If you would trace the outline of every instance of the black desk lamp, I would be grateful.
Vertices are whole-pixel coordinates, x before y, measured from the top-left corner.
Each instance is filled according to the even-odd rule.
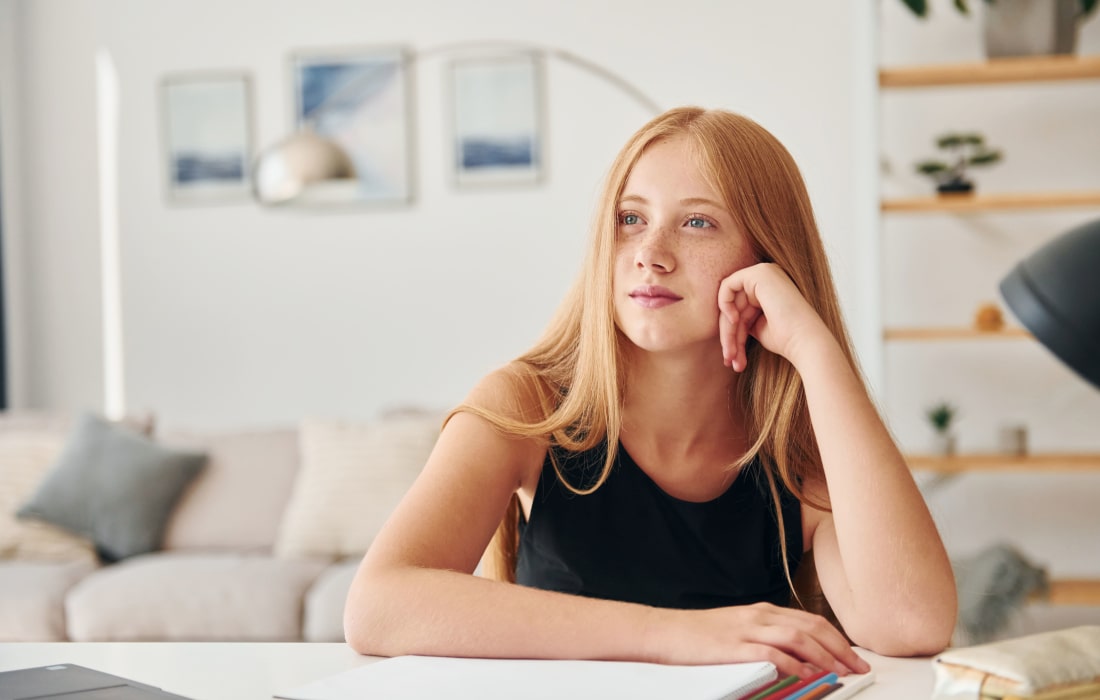
[[[1010,308],[1027,329],[1045,346],[1067,365],[1100,390],[1100,219],[1073,229],[1046,244],[1018,263],[1000,283],[1001,293]]]

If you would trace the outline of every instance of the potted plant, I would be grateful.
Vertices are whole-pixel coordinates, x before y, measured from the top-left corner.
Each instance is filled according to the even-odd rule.
[[[935,453],[945,456],[949,456],[955,453],[955,437],[951,429],[952,424],[957,415],[957,408],[944,400],[934,405],[927,410],[926,415],[934,430],[935,440]]]
[[[917,16],[922,18],[928,16],[928,0],[902,0],[903,3]],[[1094,10],[1100,0],[1070,0],[1070,3],[1079,6],[1082,15],[1088,14]],[[957,10],[963,14],[969,14],[969,4],[968,0],[953,0],[953,3]],[[988,4],[993,6],[997,0],[984,0]],[[1034,3],[1034,0],[1026,0],[1024,1]]]
[[[1000,161],[1002,157],[1001,151],[988,148],[982,135],[975,133],[948,133],[937,138],[936,144],[939,149],[948,151],[951,161],[929,160],[918,162],[915,167],[919,173],[933,178],[937,183],[937,191],[942,194],[955,193],[970,193],[975,186],[966,176],[968,167],[990,165]]]
[[[1075,54],[1078,28],[1080,22],[1095,10],[1100,0],[985,0],[983,36],[986,56],[990,58],[1017,56],[1064,54]],[[901,0],[917,17],[927,17],[929,10],[928,0]],[[969,0],[953,0],[954,7],[963,14],[969,14]]]

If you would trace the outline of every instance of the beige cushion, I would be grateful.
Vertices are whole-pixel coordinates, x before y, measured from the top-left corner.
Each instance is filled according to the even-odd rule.
[[[153,640],[176,641],[295,641],[301,638],[302,597],[328,562],[314,559],[289,560],[263,556],[158,552],[130,558],[92,573],[70,591],[65,604],[70,639],[74,641],[132,641]]]
[[[347,597],[354,577],[360,562],[359,557],[334,564],[325,570],[310,589],[305,600],[303,631],[304,640],[308,642],[344,642],[343,615]]]
[[[298,435],[295,429],[217,434],[169,433],[159,437],[163,444],[201,450],[209,454],[206,467],[181,498],[169,522],[163,545],[166,550],[226,550],[271,552],[279,523],[288,502],[294,477],[298,467]]]
[[[66,627],[64,617],[63,600],[69,589],[96,566],[91,560],[70,562],[16,561],[0,561],[0,642],[41,642],[66,640]]]
[[[62,451],[65,441],[64,421],[44,422],[20,421],[21,428],[10,422],[0,429],[0,558],[10,558],[46,560],[78,560],[92,562],[95,558],[94,548],[90,541],[53,525],[40,521],[17,519],[16,512],[33,494]]]
[[[302,463],[277,538],[275,551],[278,556],[326,555],[337,557],[362,556],[383,524],[423,467],[438,435],[441,417],[433,414],[395,416],[368,423],[344,423],[309,420],[302,423],[300,434]]]

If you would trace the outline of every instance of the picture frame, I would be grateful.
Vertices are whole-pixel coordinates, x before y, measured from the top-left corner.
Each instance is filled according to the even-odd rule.
[[[160,93],[162,114],[164,178],[168,201],[175,204],[202,204],[246,201],[250,199],[250,176],[254,156],[252,80],[249,74],[241,72],[169,74],[160,81]]]
[[[296,51],[291,58],[294,125],[297,130],[308,129],[339,146],[351,160],[357,177],[343,181],[333,181],[314,185],[301,201],[306,204],[405,204],[414,200],[413,163],[412,91],[409,50],[402,46]]]
[[[505,56],[457,59],[451,62],[450,76],[456,185],[461,188],[469,187],[536,184],[543,180],[544,148],[544,97],[543,60],[540,54],[524,52]]]

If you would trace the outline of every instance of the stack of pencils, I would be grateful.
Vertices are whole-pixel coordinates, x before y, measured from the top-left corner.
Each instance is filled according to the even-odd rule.
[[[796,676],[790,676],[776,681],[744,700],[817,700],[827,696],[843,687],[836,673],[821,671],[805,679],[800,679]]]

